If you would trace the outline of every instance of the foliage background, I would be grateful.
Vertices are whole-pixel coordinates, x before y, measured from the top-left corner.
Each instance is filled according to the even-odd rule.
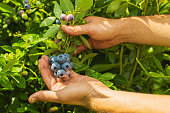
[[[40,3],[35,0],[29,0],[31,6],[31,10],[25,10],[23,0],[1,0],[0,5],[0,47],[0,109],[1,113],[16,113],[20,112],[43,113],[51,112],[72,113],[81,113],[94,112],[79,106],[73,106],[54,103],[39,102],[34,104],[28,104],[28,97],[35,92],[43,89],[47,89],[41,77],[38,67],[38,59],[45,54],[49,56],[55,51],[55,55],[66,52],[72,54],[76,50],[76,46],[70,46],[70,42],[79,45],[83,42],[87,44],[88,36],[71,37],[63,33],[60,29],[60,25],[56,25],[53,21],[58,17],[55,11],[61,10],[56,8],[56,2],[58,3],[62,11],[68,14],[70,13],[74,13],[76,19],[72,24],[84,24],[83,17],[92,15],[109,18],[117,18],[133,16],[155,15],[166,14],[170,14],[170,0],[70,0],[58,0],[54,1],[40,0]],[[88,50],[79,54],[80,55],[70,57],[74,64],[74,70],[78,73],[93,77],[101,81],[111,88],[116,90],[120,90],[156,94],[170,94],[170,48],[164,47],[124,43],[104,50]],[[20,9],[24,10],[28,17],[28,19],[24,19],[19,13]],[[62,40],[57,46],[53,41],[54,41],[56,37]],[[48,29],[52,28],[57,28],[52,31]],[[48,25],[42,23],[43,19]],[[44,20],[50,16],[50,20]],[[76,8],[74,4],[76,4]]]

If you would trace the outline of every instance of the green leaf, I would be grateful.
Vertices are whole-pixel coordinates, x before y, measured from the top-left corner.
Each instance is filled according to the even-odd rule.
[[[121,0],[115,0],[117,1],[113,1],[108,7],[106,11],[106,13],[112,13],[116,11],[119,7],[121,3]]]
[[[93,4],[93,0],[76,0],[75,3],[75,8],[76,6],[78,10],[81,11],[85,11],[89,9],[90,9]]]
[[[26,82],[24,77],[22,76],[17,76],[13,77],[15,79],[14,82],[17,87],[22,88],[26,88]]]
[[[17,108],[17,112],[25,112],[25,109],[23,108]]]
[[[18,59],[14,58],[10,61],[4,66],[2,71],[5,72],[6,72],[18,61],[16,60]]]
[[[119,17],[119,16],[123,15],[123,14],[126,10],[128,7],[128,3],[125,3],[121,5],[120,6],[115,12],[115,17]]]
[[[86,11],[83,11],[75,13],[74,17],[74,21],[73,22],[75,23],[79,21],[81,19],[83,19],[84,15],[85,17]]]
[[[149,72],[148,74],[152,77],[164,77],[164,75],[165,74],[161,73]]]
[[[11,6],[1,3],[0,4],[0,9],[2,12],[6,12],[14,14],[14,12],[15,12]]]
[[[21,4],[16,0],[10,0],[11,2],[17,6],[21,6]]]
[[[113,68],[119,67],[120,64],[118,63],[114,63],[116,64],[98,64],[94,65],[91,69],[92,69],[98,72],[103,72],[109,70]]]
[[[57,39],[61,39],[66,38],[66,34],[61,30],[60,29],[57,35]]]
[[[166,54],[163,54],[163,59],[170,61],[170,55]]]
[[[62,14],[62,11],[59,4],[56,2],[55,3],[54,8],[54,12],[55,16],[59,19],[61,14]]]
[[[79,72],[84,70],[90,67],[87,65],[83,65],[83,66],[75,70],[75,72]]]
[[[48,18],[44,19],[40,25],[40,27],[46,26],[50,25],[55,21],[56,17],[46,17]]]
[[[91,48],[89,42],[81,35],[80,34],[80,38],[85,44],[90,50]]]
[[[159,70],[164,71],[163,67],[162,67],[161,63],[157,58],[153,56],[153,60],[156,66]]]
[[[0,57],[0,65],[4,66],[6,63],[4,58]]]
[[[109,81],[100,81],[102,82],[108,87],[114,86],[113,85],[113,83]]]
[[[58,33],[58,32],[60,29],[60,25],[52,25],[54,26],[50,26],[47,32],[45,33],[44,38],[48,37],[52,37],[53,36],[57,33]]]
[[[0,46],[1,48],[8,52],[12,52],[15,53],[15,49],[8,45],[3,45],[5,46]]]
[[[17,73],[22,71],[22,67],[20,66],[14,66],[10,69],[13,71],[10,72],[17,72]]]
[[[120,86],[126,87],[130,87],[130,83],[124,76],[120,75],[116,75],[113,80],[113,84],[114,83]]]
[[[39,52],[37,49],[33,48],[31,48],[29,52],[29,53],[28,57],[29,55],[30,60],[36,65],[38,64],[38,60],[39,56],[35,55],[30,55],[31,54],[35,54]]]
[[[170,75],[170,67],[169,65],[166,69],[166,72],[169,77]]]
[[[55,51],[56,51],[56,48],[52,48],[54,49],[49,49],[44,52],[43,54],[45,55],[49,55]]]
[[[101,75],[99,79],[101,79],[105,81],[105,80],[109,80],[113,79],[116,75],[111,73],[103,73],[105,74]]]
[[[11,90],[12,89],[12,85],[8,78],[5,74],[0,72],[0,83],[2,86]]]
[[[60,0],[60,4],[61,8],[65,14],[66,13],[69,11],[73,12],[74,8],[74,7],[71,1],[69,0]]]
[[[91,54],[84,55],[81,61],[82,64],[83,62],[98,55],[97,53],[89,53]]]
[[[130,62],[133,62],[135,60],[136,56],[136,51],[130,51],[129,58]]]

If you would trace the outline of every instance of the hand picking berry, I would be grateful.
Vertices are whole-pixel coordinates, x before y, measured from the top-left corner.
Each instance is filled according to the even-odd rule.
[[[71,14],[70,13],[67,17],[67,21],[72,22],[74,20],[74,16]]]
[[[31,7],[32,6],[28,3],[25,4],[25,9],[29,10]]]
[[[67,19],[66,15],[65,14],[61,14],[60,19],[64,21],[68,20]]]
[[[60,24],[60,20],[58,19],[56,19],[56,24]]]
[[[51,65],[51,69],[55,72],[57,72],[61,67],[59,63],[55,62]]]

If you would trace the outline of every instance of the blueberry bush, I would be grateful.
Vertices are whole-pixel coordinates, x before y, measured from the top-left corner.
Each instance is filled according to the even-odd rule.
[[[33,104],[28,104],[28,97],[35,92],[43,89],[47,89],[41,77],[38,67],[38,59],[43,55],[47,55],[49,56],[69,53],[71,61],[73,61],[74,66],[73,70],[78,73],[93,77],[99,80],[114,90],[120,90],[156,94],[170,94],[170,48],[164,47],[123,43],[107,49],[99,50],[92,50],[87,42],[88,36],[86,35],[74,36],[70,36],[64,33],[61,29],[61,25],[76,25],[85,24],[84,17],[89,16],[97,16],[109,18],[117,18],[133,16],[158,15],[165,14],[170,14],[170,0],[53,0],[1,0],[0,5],[0,109],[1,113],[18,113],[22,112],[37,113],[46,113],[50,112],[65,113],[90,113],[95,112],[79,106],[74,106],[55,103],[40,102]],[[76,45],[80,45],[84,42],[90,49],[75,56],[72,55],[76,52]],[[54,41],[57,38],[61,40],[57,45]]]

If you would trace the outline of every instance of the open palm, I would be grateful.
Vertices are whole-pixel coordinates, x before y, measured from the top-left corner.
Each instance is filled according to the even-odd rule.
[[[99,96],[101,95],[99,91],[96,90],[97,87],[104,88],[106,88],[106,86],[99,81],[93,78],[81,75],[78,74],[71,70],[71,72],[70,76],[67,76],[61,79],[62,78],[58,78],[53,75],[51,70],[50,67],[49,60],[48,56],[46,56],[44,55],[39,61],[39,69],[41,73],[43,79],[49,90],[45,90],[39,91],[33,94],[29,97],[29,102],[32,103],[39,101],[52,102],[62,103],[67,104],[82,105],[83,107],[86,103],[87,105],[87,101],[93,94],[94,98],[95,96]],[[68,73],[67,71],[65,75],[69,74]]]

